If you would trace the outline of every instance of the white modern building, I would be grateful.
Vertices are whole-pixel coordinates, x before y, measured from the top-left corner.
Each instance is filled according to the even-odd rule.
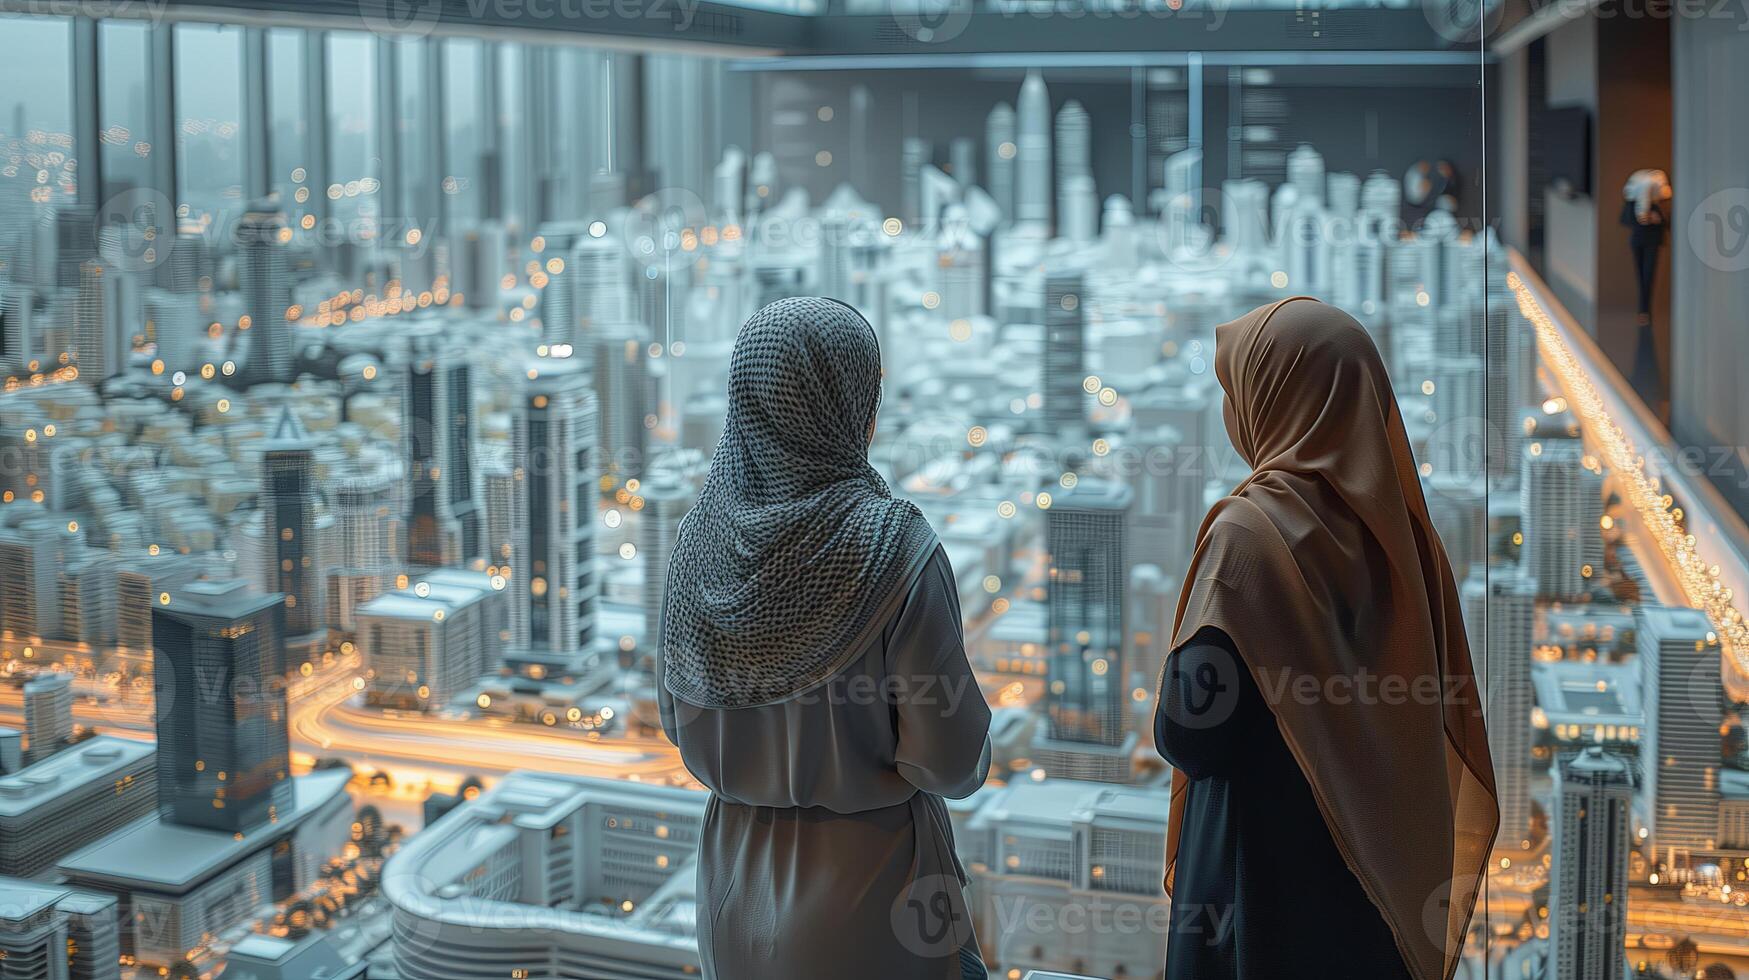
[[[417,709],[441,708],[500,662],[504,645],[500,638],[507,610],[507,582],[504,576],[442,568],[419,576],[401,589],[378,596],[359,608],[357,640],[368,675],[367,697],[374,703]]]
[[[496,980],[511,971],[528,978],[599,978],[603,980],[688,980],[698,975],[691,865],[706,802],[704,793],[616,780],[513,772],[477,800],[461,805],[402,846],[383,869],[384,894],[394,909],[393,962],[403,980]]]
[[[1720,800],[1719,783],[1723,686],[1719,646],[1706,616],[1698,610],[1679,607],[1642,606],[1636,617],[1636,634],[1646,712],[1646,737],[1642,738],[1642,775],[1655,862],[1678,868],[1685,854],[1716,847]]]
[[[155,751],[151,742],[100,734],[0,779],[0,874],[32,878],[53,867],[58,859],[152,812],[156,804]]]
[[[1103,977],[1154,977],[1164,963],[1169,907],[1162,883],[1169,793],[1166,789],[1048,778],[1041,781],[1018,779],[1006,786],[986,786],[967,800],[950,803],[958,852],[971,876],[975,927],[986,958],[1011,975],[1028,970],[1057,970]]]

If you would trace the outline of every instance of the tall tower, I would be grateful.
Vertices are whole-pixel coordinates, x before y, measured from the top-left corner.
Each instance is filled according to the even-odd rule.
[[[1552,980],[1587,980],[1624,977],[1628,859],[1632,846],[1631,809],[1639,779],[1629,761],[1593,745],[1555,765],[1554,810],[1550,820],[1553,837],[1549,903]]]
[[[160,595],[153,612],[154,680],[157,709],[157,781],[160,817],[168,822],[240,834],[271,820],[291,802],[285,680],[284,617],[287,607],[279,595],[250,594],[241,581],[218,582],[203,580]]]
[[[1041,384],[1044,394],[1044,423],[1050,433],[1071,438],[1084,431],[1086,395],[1082,388],[1084,376],[1085,314],[1082,306],[1083,276],[1079,270],[1060,268],[1047,270],[1042,317],[1046,329]]]
[[[1128,688],[1123,659],[1128,526],[1133,492],[1122,483],[1085,477],[1053,499],[1046,514],[1050,566],[1047,647],[1049,669],[1047,689],[1048,735],[1034,743],[1034,757],[1050,775],[1117,781],[1128,779],[1134,735],[1125,724]]]
[[[290,234],[282,215],[272,202],[261,202],[243,215],[237,230],[239,249],[239,276],[249,340],[245,372],[251,382],[291,382],[294,372],[291,328],[287,316],[291,301],[291,285],[285,250]]]
[[[634,321],[596,324],[592,340],[594,381],[599,417],[599,458],[602,474],[613,477],[616,483],[643,473],[648,445],[648,422],[655,410],[648,360],[649,337],[644,328]]]
[[[986,121],[986,188],[1000,210],[1004,221],[1012,221],[1015,216],[1015,159],[1018,153],[1015,110],[1007,102],[1000,102],[990,111]]]
[[[1049,228],[1051,221],[1052,175],[1051,114],[1049,93],[1038,70],[1030,70],[1023,82],[1018,100],[1017,178],[1014,218],[1016,222]]]
[[[1586,464],[1580,440],[1571,438],[1547,438],[1527,443],[1524,448],[1524,469],[1521,493],[1525,568],[1536,580],[1542,596],[1564,599],[1578,598],[1588,593],[1590,576],[1601,566],[1603,551],[1600,523],[1603,514],[1601,473]]]
[[[314,455],[316,446],[288,405],[281,413],[265,445],[260,502],[267,543],[262,556],[268,564],[262,581],[272,583],[285,599],[284,629],[289,636],[305,636],[323,629],[322,604],[325,590],[322,578],[324,569],[318,551],[314,481]]]
[[[485,467],[482,476],[482,490],[485,506],[483,549],[489,571],[505,578],[513,600],[508,603],[503,642],[508,649],[523,649],[529,645],[528,624],[529,604],[525,599],[527,586],[521,581],[529,574],[524,562],[525,546],[523,532],[527,524],[527,497],[523,489],[525,469],[500,462]],[[518,459],[525,458],[525,454],[518,445],[512,455]]]
[[[327,491],[334,517],[332,568],[334,607],[327,610],[331,622],[341,630],[354,631],[356,609],[387,590],[395,573],[402,567],[402,555],[405,477],[402,460],[390,450],[372,446],[355,459],[348,470],[328,480]]]
[[[526,454],[523,462],[526,523],[522,539],[526,575],[519,568],[511,583],[520,582],[518,594],[528,611],[528,648],[515,650],[509,655],[526,674],[538,678],[576,676],[589,668],[594,658],[596,606],[599,586],[595,576],[594,533],[599,469],[596,462],[598,411],[587,357],[540,357],[531,362],[521,402],[519,442]]]
[[[24,701],[27,736],[29,740],[29,760],[33,763],[45,759],[66,745],[73,736],[73,707],[72,674],[46,671],[27,681],[24,686]]]
[[[1696,609],[1644,606],[1636,611],[1636,646],[1641,667],[1646,723],[1641,749],[1652,844],[1659,858],[1674,870],[1679,853],[1716,847],[1719,801],[1720,734],[1723,692],[1720,649],[1705,616]]]
[[[474,456],[476,426],[470,361],[464,356],[439,349],[440,339],[430,336],[416,338],[403,389],[403,419],[402,440],[408,479],[406,559],[415,566],[436,567],[458,564],[479,554],[479,527]]]
[[[1092,240],[1097,234],[1097,200],[1094,189],[1091,165],[1091,119],[1085,108],[1077,100],[1068,100],[1057,113],[1055,124],[1057,167],[1057,209],[1059,232],[1062,236],[1083,242]]]
[[[1476,599],[1487,596],[1485,633],[1471,632],[1471,642],[1483,641],[1477,659],[1485,698],[1484,706],[1500,811],[1499,847],[1510,850],[1523,849],[1528,842],[1531,820],[1532,712],[1534,697],[1532,670],[1536,584],[1519,571],[1502,569],[1485,578],[1485,592],[1478,588],[1484,579],[1473,577],[1464,584],[1472,591],[1470,609],[1479,612],[1484,608]]]
[[[694,497],[692,487],[665,470],[656,470],[639,490],[644,502],[639,524],[639,550],[644,562],[643,606],[645,626],[644,650],[653,655],[660,643],[660,616],[670,561],[680,522],[692,505]]]

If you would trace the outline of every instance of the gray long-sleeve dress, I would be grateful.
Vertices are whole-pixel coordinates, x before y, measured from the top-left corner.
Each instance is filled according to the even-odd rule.
[[[989,764],[988,709],[965,656],[956,583],[939,544],[865,649],[828,683],[779,703],[739,709],[701,708],[659,692],[663,726],[690,771],[712,791],[699,844],[697,932],[705,976],[714,980],[960,978],[962,950],[976,951],[944,797],[964,798],[984,782]]]

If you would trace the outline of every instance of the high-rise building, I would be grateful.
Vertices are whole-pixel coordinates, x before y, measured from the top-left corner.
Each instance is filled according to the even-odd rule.
[[[26,284],[10,281],[0,280],[0,367],[13,372],[26,371],[31,361],[36,358],[34,334],[35,299],[32,289]]]
[[[137,283],[129,273],[93,259],[80,264],[77,291],[74,303],[73,352],[81,379],[94,386],[125,371],[132,348],[132,336],[144,313]]]
[[[271,821],[291,804],[285,679],[284,620],[288,607],[281,596],[249,593],[242,581],[202,581],[160,595],[153,622],[159,816],[168,823],[239,833]]]
[[[1049,775],[1121,781],[1128,777],[1130,749],[1135,738],[1125,725],[1129,684],[1123,661],[1129,515],[1134,494],[1126,485],[1102,479],[1082,478],[1074,486],[1053,497],[1046,515],[1049,558],[1047,655],[1049,666],[1046,700],[1049,729],[1035,746],[1035,758]]]
[[[477,501],[475,451],[477,430],[470,359],[459,352],[445,350],[437,336],[426,334],[414,337],[414,347],[404,380],[402,444],[408,482],[405,559],[414,566],[427,568],[458,564],[480,554],[480,518]]]
[[[1553,813],[1550,818],[1552,836],[1549,903],[1550,980],[1588,980],[1624,977],[1628,893],[1628,858],[1633,845],[1631,812],[1639,778],[1630,760],[1593,745],[1572,756],[1560,759],[1554,767]]]
[[[244,361],[244,377],[251,382],[290,382],[294,378],[295,354],[288,315],[291,305],[291,280],[286,253],[290,233],[275,202],[259,202],[241,217],[236,233],[239,256],[238,275],[247,327],[247,357]]]
[[[366,450],[343,471],[328,477],[326,491],[334,521],[333,545],[327,577],[327,612],[330,625],[345,632],[354,630],[357,608],[387,590],[402,566],[405,472],[402,459],[392,452],[374,446]]]
[[[262,579],[285,598],[284,628],[288,637],[305,637],[323,630],[324,568],[317,532],[317,498],[314,473],[315,441],[311,439],[289,405],[282,410],[264,445],[261,494],[263,529],[267,539],[262,556],[266,563]]]
[[[511,651],[508,656],[525,672],[537,677],[573,676],[586,671],[594,657],[596,605],[599,588],[595,573],[594,535],[598,472],[596,460],[598,410],[586,357],[545,357],[531,361],[520,402],[518,440],[526,456],[522,461],[526,524],[522,536],[527,572],[518,569],[519,595],[528,610],[529,646]]]
[[[529,641],[528,626],[529,604],[525,599],[526,587],[520,580],[529,573],[522,559],[527,550],[523,535],[527,520],[527,498],[523,488],[526,473],[524,468],[497,462],[487,466],[482,473],[482,491],[485,503],[484,550],[488,573],[506,578],[512,598],[508,605],[503,642],[511,649],[527,648]],[[518,450],[516,454],[520,459],[524,455]]]
[[[0,778],[0,874],[27,877],[40,876],[64,856],[152,812],[156,802],[155,752],[152,743],[106,735],[97,735]]]
[[[1064,238],[1079,242],[1091,241],[1097,233],[1097,199],[1088,200],[1092,184],[1091,150],[1092,124],[1087,111],[1078,101],[1072,99],[1065,102],[1057,114],[1055,123],[1057,192],[1059,233]]]
[[[1684,852],[1715,848],[1718,824],[1723,685],[1720,647],[1704,614],[1695,609],[1646,605],[1637,610],[1635,632],[1646,717],[1645,736],[1641,738],[1643,775],[1651,843],[1657,859],[1674,871]]]
[[[24,518],[11,527],[0,527],[0,566],[10,570],[0,577],[0,631],[20,639],[57,637],[61,635],[62,611],[57,588],[57,570],[74,543],[68,525],[43,513]]]
[[[0,880],[0,968],[6,976],[42,980],[68,980],[67,952],[69,941],[66,917],[55,905],[62,891],[52,886],[9,878]]]
[[[1464,584],[1466,626],[1482,691],[1500,815],[1498,846],[1508,849],[1527,848],[1531,831],[1531,794],[1534,688],[1532,676],[1536,584],[1516,569],[1501,568],[1486,576],[1472,575]]]
[[[503,652],[501,599],[508,583],[502,576],[441,569],[419,578],[407,587],[376,597],[358,609],[358,636],[369,678],[367,694],[372,703],[414,710],[442,709],[500,661]]]
[[[1048,229],[1051,223],[1052,189],[1052,159],[1051,106],[1049,94],[1041,74],[1035,68],[1027,73],[1020,90],[1016,119],[1018,127],[1015,201],[1014,222]]]
[[[72,710],[73,703],[72,674],[45,671],[24,683],[24,703],[29,760],[33,763],[46,759],[67,745],[74,733]]]
[[[1575,438],[1542,438],[1525,443],[1521,497],[1524,564],[1543,596],[1564,599],[1578,598],[1589,592],[1591,578],[1602,565],[1603,549],[1600,523],[1603,515],[1602,478],[1595,462],[1586,459],[1581,442]]]
[[[602,475],[612,477],[616,485],[642,474],[645,470],[650,424],[656,409],[648,362],[649,337],[647,331],[635,322],[596,323],[592,335],[594,384],[599,417],[599,461]]]
[[[986,156],[986,188],[1000,210],[1004,220],[1012,220],[1015,215],[1015,158],[1018,152],[1015,111],[1007,102],[999,102],[990,111],[986,120],[985,152]]]
[[[644,502],[639,515],[638,552],[642,557],[644,568],[643,596],[644,630],[643,650],[653,655],[660,643],[660,616],[670,559],[681,521],[693,503],[694,492],[691,486],[666,470],[657,469],[643,482],[638,491]]]
[[[1079,270],[1068,268],[1047,269],[1042,316],[1045,330],[1045,347],[1042,365],[1041,385],[1044,392],[1043,424],[1051,435],[1069,442],[1085,431],[1087,395],[1084,390],[1085,312],[1083,306],[1084,277]]]

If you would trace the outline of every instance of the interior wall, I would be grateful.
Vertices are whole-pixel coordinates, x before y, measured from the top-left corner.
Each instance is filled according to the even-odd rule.
[[[1594,323],[1597,258],[1597,210],[1595,200],[1590,196],[1566,197],[1544,187],[1544,277],[1563,304],[1585,325]],[[1598,116],[1597,55],[1597,20],[1587,17],[1569,21],[1545,37],[1546,101],[1550,108],[1581,106],[1590,113],[1594,127]]]
[[[1530,64],[1528,47],[1522,47],[1499,62],[1495,106],[1497,122],[1495,140],[1490,154],[1488,179],[1495,210],[1490,216],[1497,224],[1502,243],[1527,254],[1530,247],[1528,226],[1529,162],[1529,136],[1528,75]]]
[[[1749,430],[1749,387],[1742,382],[1749,361],[1749,211],[1749,127],[1721,124],[1721,120],[1741,120],[1749,87],[1749,32],[1723,30],[1705,18],[1678,18],[1673,27],[1674,142],[1677,150],[1672,178],[1675,195],[1672,216],[1673,315],[1671,372],[1672,426],[1679,443],[1704,450],[1706,472],[1742,514],[1749,518],[1749,452],[1741,443]]]
[[[971,136],[982,173],[986,115],[999,100],[1016,105],[1020,73],[969,71],[891,71],[773,72],[758,76],[759,106],[756,147],[774,152],[784,186],[802,185],[816,202],[846,180],[891,214],[899,211],[901,133],[932,141],[938,165],[946,161],[948,144],[956,136]],[[1243,89],[1244,123],[1260,141],[1247,143],[1239,168],[1243,176],[1280,182],[1287,152],[1302,141],[1312,143],[1325,157],[1327,171],[1349,171],[1363,176],[1378,168],[1399,178],[1418,160],[1450,160],[1462,179],[1460,218],[1480,219],[1483,154],[1479,92],[1472,84],[1379,86],[1315,85],[1248,86]],[[1069,97],[1080,101],[1092,119],[1092,170],[1100,199],[1113,194],[1132,195],[1137,180],[1131,130],[1134,89],[1126,72],[1079,78],[1067,72],[1047,73],[1053,115]],[[1215,188],[1230,174],[1227,146],[1230,94],[1219,70],[1205,73],[1203,184]],[[861,85],[869,91],[867,160],[853,161],[848,105],[851,87]],[[1148,139],[1183,139],[1179,120],[1170,115],[1172,132],[1151,126]],[[831,166],[819,167],[814,157],[821,148],[831,152]],[[830,120],[819,119],[819,106],[833,107]],[[1145,185],[1159,187],[1158,172],[1150,172]],[[852,167],[866,168],[865,179],[856,180]]]
[[[1655,412],[1662,413],[1663,392],[1667,391],[1671,280],[1669,236],[1660,254],[1651,306],[1652,336],[1658,359],[1657,371],[1635,366],[1641,331],[1637,319],[1638,287],[1629,240],[1631,229],[1622,224],[1623,189],[1631,173],[1641,169],[1672,170],[1670,19],[1635,20],[1612,18],[1598,21],[1599,101],[1594,178],[1596,184],[1598,269],[1596,277],[1594,334],[1603,350],[1628,378],[1644,377],[1642,395]]]

